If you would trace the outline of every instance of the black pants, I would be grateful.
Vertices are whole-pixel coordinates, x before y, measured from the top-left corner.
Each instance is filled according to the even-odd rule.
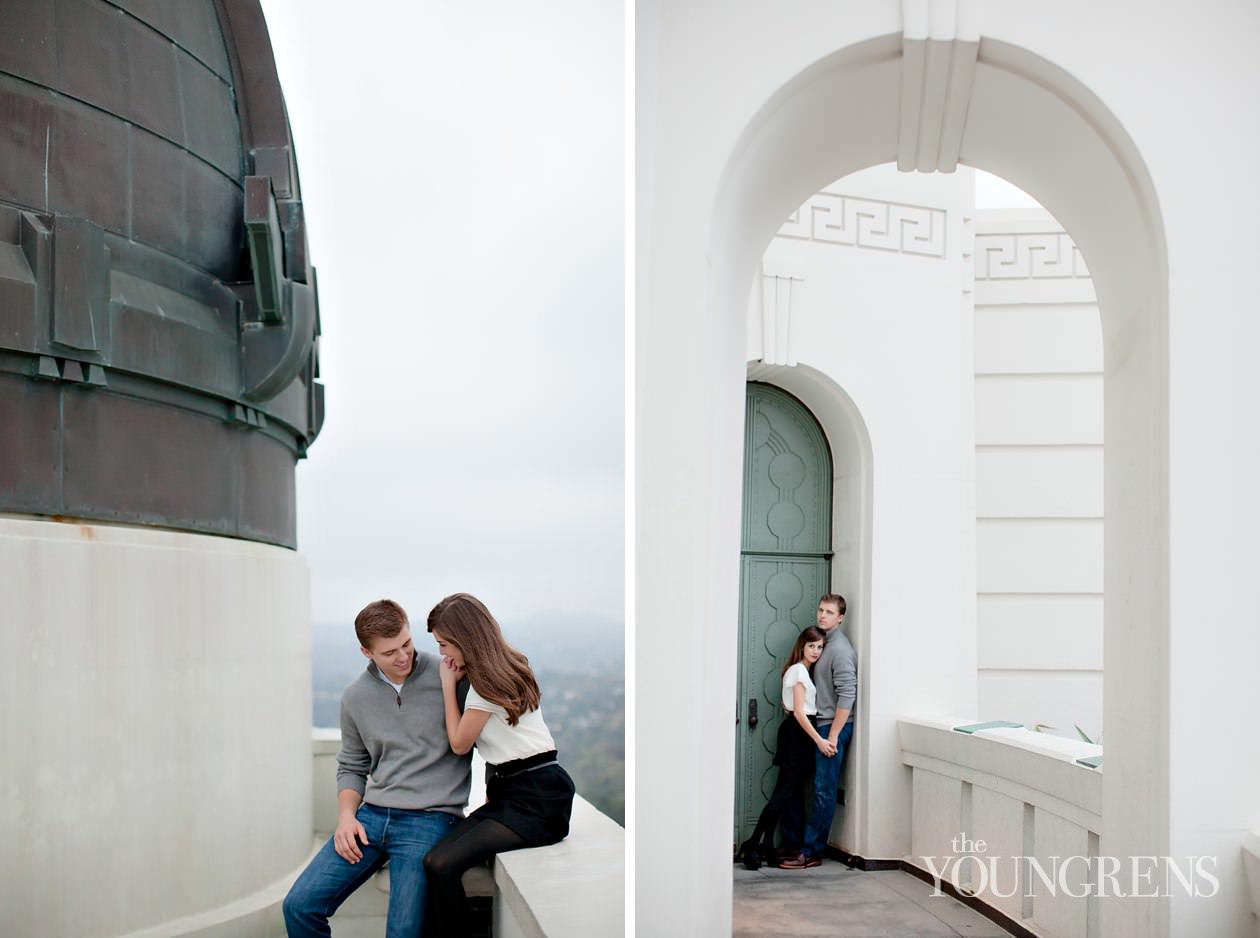
[[[782,813],[793,798],[802,799],[804,786],[813,768],[813,743],[792,715],[788,714],[780,730],[776,760],[779,764],[776,784],[769,800],[763,809],[749,841],[752,845],[758,845],[766,853],[773,851],[775,835]]]
[[[498,853],[530,846],[525,839],[500,822],[489,818],[470,816],[459,823],[424,858],[427,889],[427,910],[425,918],[425,938],[462,938],[471,932],[467,920],[467,902],[462,883],[462,873]]]
[[[427,854],[424,862],[427,886],[426,938],[465,938],[469,934],[467,902],[462,883],[462,874],[476,864],[505,851],[555,844],[567,836],[575,790],[570,776],[556,763],[554,750],[499,765],[492,774],[488,770],[486,803],[458,824]]]

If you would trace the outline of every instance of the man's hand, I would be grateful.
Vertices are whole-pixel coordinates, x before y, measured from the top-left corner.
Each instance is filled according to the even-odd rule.
[[[821,739],[817,746],[824,756],[829,757],[835,757],[837,750],[836,743],[828,739]]]
[[[847,721],[849,713],[848,709],[836,710],[827,738],[832,748],[832,753],[829,755],[834,755],[838,750],[838,738],[843,728]]]
[[[334,847],[337,854],[351,864],[356,864],[363,856],[357,840],[361,840],[363,845],[368,845],[368,840],[365,829],[358,821],[354,814],[341,814],[338,824],[333,836]]]

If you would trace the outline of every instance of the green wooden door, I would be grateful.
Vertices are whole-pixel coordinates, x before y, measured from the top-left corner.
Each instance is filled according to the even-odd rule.
[[[775,784],[776,772],[771,763],[783,711],[780,692],[782,667],[799,632],[814,623],[818,597],[829,591],[832,479],[830,451],[820,426],[806,408],[792,396],[769,385],[750,383],[747,387],[744,466],[741,586],[737,723],[735,843],[746,840]]]

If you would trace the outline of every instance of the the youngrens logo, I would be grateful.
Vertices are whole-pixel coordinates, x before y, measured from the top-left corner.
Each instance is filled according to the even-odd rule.
[[[1039,895],[1065,895],[1073,898],[1098,897],[1166,898],[1176,895],[1209,898],[1219,893],[1220,883],[1216,875],[1217,858],[1206,856],[1167,857],[1149,856],[1116,857],[1103,855],[1093,856],[1002,857],[988,854],[986,841],[961,834],[951,840],[952,856],[918,856],[934,881],[933,897],[943,896],[942,883],[948,882],[961,894],[1009,898],[1019,895],[1030,898]]]

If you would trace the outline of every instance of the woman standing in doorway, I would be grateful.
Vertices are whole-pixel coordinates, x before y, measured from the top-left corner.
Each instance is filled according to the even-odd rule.
[[[782,700],[786,713],[779,729],[773,764],[778,767],[778,776],[773,793],[760,815],[753,833],[740,847],[737,856],[748,870],[758,870],[762,863],[776,865],[774,837],[782,813],[791,798],[803,798],[803,787],[814,764],[814,748],[829,756],[835,754],[835,747],[816,730],[816,689],[812,679],[812,669],[822,652],[827,635],[820,629],[810,625],[799,634],[783,670]]]
[[[479,600],[464,592],[443,598],[429,614],[427,625],[444,657],[441,672],[447,732],[452,750],[461,755],[476,745],[487,764],[486,802],[458,824],[428,853],[424,861],[428,893],[426,935],[432,938],[466,936],[466,898],[460,881],[465,870],[497,853],[557,843],[567,835],[575,788],[569,776],[557,762],[555,745],[540,713],[540,689],[525,656],[506,643],[496,620]],[[456,697],[456,683],[464,675],[470,683],[462,715]]]

